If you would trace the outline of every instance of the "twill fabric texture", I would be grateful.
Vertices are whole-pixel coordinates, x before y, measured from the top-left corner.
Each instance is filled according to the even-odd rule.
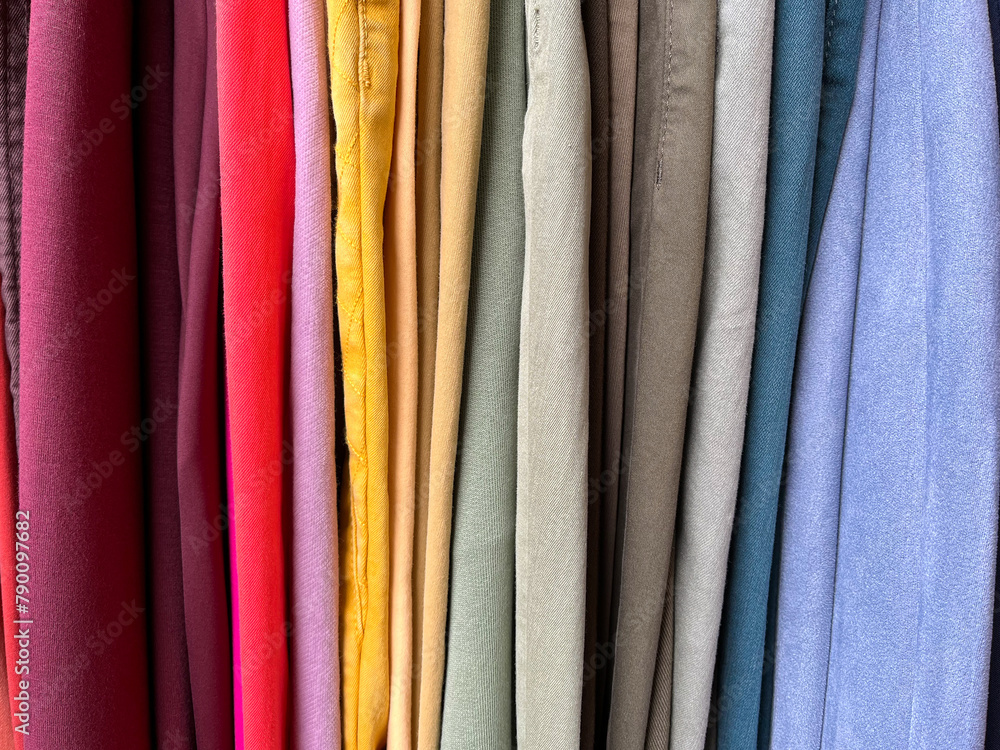
[[[517,409],[518,361],[525,239],[521,154],[527,91],[526,86],[524,8],[521,0],[492,0],[491,5],[484,118],[472,252],[465,367],[454,494],[447,643],[441,736],[442,750],[504,750],[514,746],[514,544],[517,479]]]
[[[763,233],[771,75],[774,0],[747,2],[721,0],[718,10],[713,141],[706,248],[677,521],[675,584],[675,632],[670,747],[676,750],[703,750],[706,736],[733,518],[739,477],[756,318],[758,276]]]
[[[577,749],[580,743],[585,615],[589,383],[588,304],[590,189],[590,89],[581,12],[578,0],[526,0],[528,93],[524,130],[522,169],[525,201],[525,251],[520,333],[517,427],[517,499],[515,537],[515,686],[518,746],[524,750]]]

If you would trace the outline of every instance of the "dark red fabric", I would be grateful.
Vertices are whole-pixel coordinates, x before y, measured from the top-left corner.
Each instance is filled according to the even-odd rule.
[[[143,750],[150,745],[141,450],[132,430],[140,429],[138,298],[130,99],[132,16],[127,0],[34,0],[31,9],[25,125],[21,276],[20,508],[30,513],[30,742],[31,750]]]
[[[231,442],[239,612],[239,649],[244,743],[247,750],[276,750],[287,746],[288,662],[282,523],[285,476],[282,440],[287,382],[289,321],[288,291],[290,279],[294,190],[294,150],[286,4],[281,0],[246,0],[218,5],[219,82],[226,377]]]
[[[197,748],[231,750],[234,746],[232,660],[225,562],[226,516],[224,510],[222,403],[221,397],[220,260],[219,151],[215,0],[174,0],[173,148],[177,227],[177,248],[183,309],[180,345],[177,454],[186,633]]]
[[[173,12],[171,0],[145,0],[136,5],[133,82],[137,230],[139,275],[142,367],[142,417],[138,437],[143,441],[146,508],[146,529],[151,672],[152,718],[157,747],[195,747],[194,725],[185,630],[181,540],[177,476],[177,407],[181,304],[176,243],[172,137],[173,63]]]

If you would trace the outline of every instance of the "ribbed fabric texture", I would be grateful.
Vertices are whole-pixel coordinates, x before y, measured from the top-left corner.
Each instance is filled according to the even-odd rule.
[[[525,252],[520,334],[517,428],[517,486],[515,543],[515,678],[517,746],[525,750],[576,750],[580,744],[585,616],[589,383],[588,378],[589,223],[590,215],[590,88],[582,20],[578,0],[526,0],[528,91],[524,128],[522,169],[525,201]]]
[[[839,368],[810,396],[802,397],[798,415],[790,416],[790,429],[797,419],[805,420],[806,438],[787,446],[785,496],[778,517],[779,534],[775,541],[765,652],[771,656],[765,660],[757,746],[765,750],[772,745],[774,701],[781,699],[792,708],[783,719],[781,743],[812,734],[820,725],[798,725],[800,709],[816,719],[814,702],[819,689],[818,658],[810,658],[819,643],[827,650],[832,601],[832,567],[819,557],[830,541],[829,508],[820,509],[791,496],[792,490],[807,497],[822,496],[830,490],[813,473],[825,462],[824,481],[838,475],[831,460],[839,465],[843,429],[830,431],[830,425],[843,424],[843,394],[830,383],[841,383]],[[813,198],[805,272],[804,295],[809,288],[815,262],[816,251],[854,93],[858,67],[864,6],[863,0],[828,0],[824,41],[823,76]],[[790,625],[782,628],[783,649],[801,650],[794,662],[784,659],[785,685],[779,697],[775,692],[777,640],[776,619],[782,578],[799,579],[804,575],[814,589],[790,606],[801,609],[794,614],[786,612]],[[839,234],[832,235],[854,244],[859,229],[848,229],[847,222],[860,221],[861,196],[857,196],[838,221]],[[838,368],[849,357],[850,339],[838,338],[845,349],[834,363],[824,366]],[[821,414],[821,435],[810,420]],[[784,551],[789,550],[794,558],[786,565]],[[804,322],[799,331],[800,346],[806,331]],[[829,327],[821,324],[824,336],[830,334]],[[793,586],[794,597],[804,593]],[[799,625],[809,628],[809,633],[798,630]],[[800,643],[792,644],[790,640],[802,637]],[[797,360],[796,373],[804,366]],[[831,313],[831,321],[843,321]],[[816,638],[816,627],[824,636]],[[833,517],[835,531],[836,508]]]
[[[173,2],[157,0],[136,6],[134,21],[133,91],[142,91],[142,106],[136,106],[133,123],[141,340],[142,414],[156,426],[143,440],[146,547],[148,570],[152,713],[155,742],[160,746],[168,742],[192,744],[196,743],[186,635],[177,468],[177,418],[181,299],[177,257],[173,149]]]
[[[182,306],[177,411],[177,471],[186,635],[197,745],[228,749],[234,747],[232,651],[224,553],[230,518],[224,507],[222,382],[220,312],[220,183],[215,0],[174,0],[174,54],[173,77],[173,142],[177,256]]]
[[[484,102],[489,22],[489,0],[472,0],[444,5],[443,69],[441,109],[440,246],[432,419],[429,450],[428,489],[422,564],[419,691],[416,729],[418,750],[434,750],[439,746],[444,674],[453,491],[461,401],[469,285]]]
[[[247,748],[275,750],[288,746],[288,676],[285,553],[281,522],[287,507],[282,468],[288,461],[283,444],[286,410],[290,280],[293,231],[295,164],[286,5],[271,0],[219,4],[218,54],[220,154],[226,378],[232,465],[233,526],[235,543],[235,574],[239,637],[234,639],[234,660],[239,661],[239,673],[234,675],[242,695],[242,738]]]
[[[400,0],[400,24],[392,157],[384,215],[387,360],[389,423],[390,581],[390,696],[387,750],[412,750],[413,646],[413,565],[419,371],[419,335],[416,203],[415,185],[418,53],[421,0]]]
[[[398,60],[399,6],[397,0],[375,0],[361,5],[345,0],[327,0],[333,109],[336,127],[337,213],[335,244],[339,325],[343,358],[346,438],[351,450],[349,468],[341,495],[341,648],[343,732],[346,750],[375,750],[386,743],[390,693],[389,654],[390,514],[388,487],[388,408],[382,218],[390,167]]]
[[[637,98],[631,217],[632,254],[630,271],[629,330],[622,463],[628,469],[620,484],[621,559],[614,672],[608,743],[613,748],[665,747],[669,735],[673,654],[672,549],[685,424],[701,286],[709,192],[715,58],[714,46],[717,4],[706,0],[644,0],[640,4],[637,91],[657,92],[654,96]]]
[[[832,632],[822,743],[828,748],[980,748],[984,741],[997,522],[997,373],[1000,183],[995,90],[986,7],[978,2],[882,3],[878,29],[870,142],[859,145],[868,158],[844,441]],[[898,695],[897,701],[871,701],[877,695]]]
[[[806,3],[777,0],[775,16],[767,189],[756,328],[740,479],[718,653],[719,673],[717,688],[719,750],[754,747],[757,743],[770,580],[778,499],[784,456],[785,440],[811,210],[822,77],[824,10],[823,0],[810,0]]]
[[[19,376],[19,308],[22,165],[28,42],[29,0],[8,0],[0,10],[0,106],[4,115],[0,125],[0,158],[3,164],[3,173],[0,177],[0,295],[5,311],[4,333],[5,345],[10,366],[9,386],[13,399],[13,416],[15,428],[15,440],[17,435]]]
[[[141,452],[142,416],[139,387],[139,318],[131,122],[122,122],[110,105],[131,89],[132,4],[110,0],[99,5],[38,0],[32,6],[26,95],[22,218],[21,295],[22,388],[19,401],[21,433],[19,464],[20,508],[29,519],[30,592],[27,616],[30,620],[30,747],[39,750],[100,747],[112,750],[146,750],[151,742]],[[96,637],[103,648],[99,657],[91,645]]]
[[[292,750],[341,747],[338,632],[339,582],[338,559],[334,341],[330,105],[327,75],[326,17],[324,0],[290,0],[288,8],[295,154],[295,192],[290,309],[291,320],[289,401],[290,417],[290,444],[285,450],[294,451],[291,496],[291,552],[289,653]]]
[[[458,440],[462,448],[456,462],[446,665],[441,735],[442,750],[505,750],[514,746],[514,537],[517,479],[517,402],[519,338],[525,242],[521,154],[527,91],[525,54],[524,7],[521,0],[493,0],[491,4],[484,117],[472,253],[462,410]]]
[[[676,535],[675,639],[670,747],[676,750],[702,750],[705,743],[731,533],[737,492],[756,318],[757,293],[764,213],[772,54],[773,0],[721,0],[718,9],[714,119],[707,239]]]

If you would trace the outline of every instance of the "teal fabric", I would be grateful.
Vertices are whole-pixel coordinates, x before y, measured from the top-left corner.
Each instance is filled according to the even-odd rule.
[[[803,300],[811,277],[821,230],[829,201],[835,173],[854,96],[857,78],[865,7],[865,0],[827,0],[826,7],[823,68],[815,168],[803,291]],[[771,572],[765,654],[763,674],[758,736],[758,750],[769,750],[771,737],[777,605],[782,527],[780,513]]]
[[[454,495],[447,646],[441,737],[441,750],[509,750],[514,744],[513,628],[514,612],[514,546],[517,456],[516,449],[520,322],[525,244],[524,203],[521,170],[523,128],[526,107],[525,20],[523,0],[495,0],[491,3],[486,93],[472,259],[463,394]]]
[[[776,0],[767,193],[757,316],[757,330],[752,365],[743,455],[718,655],[719,675],[716,718],[718,750],[745,750],[757,747],[757,739],[770,575],[774,536],[811,213],[823,69],[825,6],[823,0]]]

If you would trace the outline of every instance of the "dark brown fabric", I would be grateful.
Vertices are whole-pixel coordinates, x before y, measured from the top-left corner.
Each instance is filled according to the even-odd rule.
[[[672,646],[658,662],[662,629],[666,628],[664,648],[672,642],[672,603],[667,598],[678,491],[705,244],[713,121],[716,0],[640,0],[638,88],[631,210],[631,259],[623,455],[627,471],[620,482],[621,572],[609,737],[609,745],[618,750],[644,747],[648,724],[669,727],[669,715],[650,717],[655,674],[657,699],[653,712],[669,711]]]
[[[597,669],[603,667],[606,657],[596,649],[599,614],[600,558],[601,475],[605,345],[608,232],[608,187],[610,132],[609,109],[608,12],[607,0],[586,0],[582,8],[590,77],[592,179],[589,260],[589,371],[592,375],[589,380],[588,507],[586,608],[581,736],[581,750],[589,750],[594,747],[596,725]]]

